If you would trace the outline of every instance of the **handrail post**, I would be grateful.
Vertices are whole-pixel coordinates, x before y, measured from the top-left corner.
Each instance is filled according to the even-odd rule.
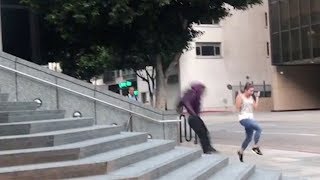
[[[185,120],[185,115],[181,114],[180,113],[179,120],[180,120],[179,123],[179,127],[180,139],[180,143],[184,142],[183,141],[182,135],[183,137],[182,128],[182,123],[181,119],[184,118]]]
[[[129,117],[130,116],[128,120],[126,125],[127,127],[126,126],[126,131],[131,132],[133,132],[133,121],[132,123],[133,119],[132,120],[133,117],[131,113],[129,113]]]
[[[130,113],[130,118],[129,122],[130,126],[130,132],[133,132],[133,120],[132,119],[133,117]]]

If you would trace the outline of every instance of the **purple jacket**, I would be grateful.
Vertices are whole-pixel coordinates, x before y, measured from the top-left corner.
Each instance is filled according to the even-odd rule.
[[[187,90],[183,96],[181,100],[181,104],[185,107],[189,114],[195,116],[199,116],[200,112],[201,102],[201,98],[204,91],[205,87],[204,85],[200,83],[196,83],[191,86],[191,89]]]

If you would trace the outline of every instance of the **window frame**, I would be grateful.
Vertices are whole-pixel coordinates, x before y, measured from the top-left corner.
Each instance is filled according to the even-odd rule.
[[[196,53],[195,53],[197,58],[221,58],[222,56],[222,43],[220,42],[196,42],[195,47]],[[203,55],[202,47],[204,46],[212,46],[213,48],[213,55]],[[217,56],[217,48],[219,48],[219,53]],[[199,47],[200,52],[199,54],[197,53],[198,49]]]

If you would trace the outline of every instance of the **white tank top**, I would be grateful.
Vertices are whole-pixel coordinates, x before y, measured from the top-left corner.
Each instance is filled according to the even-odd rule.
[[[242,100],[242,102],[239,115],[239,120],[247,119],[251,119],[255,118],[253,116],[254,105],[253,107],[254,103],[254,100],[252,96],[249,98],[247,98],[243,96],[241,96]]]

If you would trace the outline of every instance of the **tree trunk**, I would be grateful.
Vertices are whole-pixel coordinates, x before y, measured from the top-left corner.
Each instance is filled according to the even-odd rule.
[[[150,98],[150,104],[153,108],[154,106],[154,97],[153,93],[150,92],[149,94]]]
[[[156,55],[156,108],[158,108],[164,110],[166,109],[166,81],[165,74],[164,74],[162,62],[161,55],[157,54],[159,55]]]
[[[154,106],[154,99],[153,94],[154,90],[153,92],[151,85],[152,82],[150,82],[150,78],[148,76],[148,80],[147,84],[148,82],[148,87],[150,100],[150,104],[153,108]]]

